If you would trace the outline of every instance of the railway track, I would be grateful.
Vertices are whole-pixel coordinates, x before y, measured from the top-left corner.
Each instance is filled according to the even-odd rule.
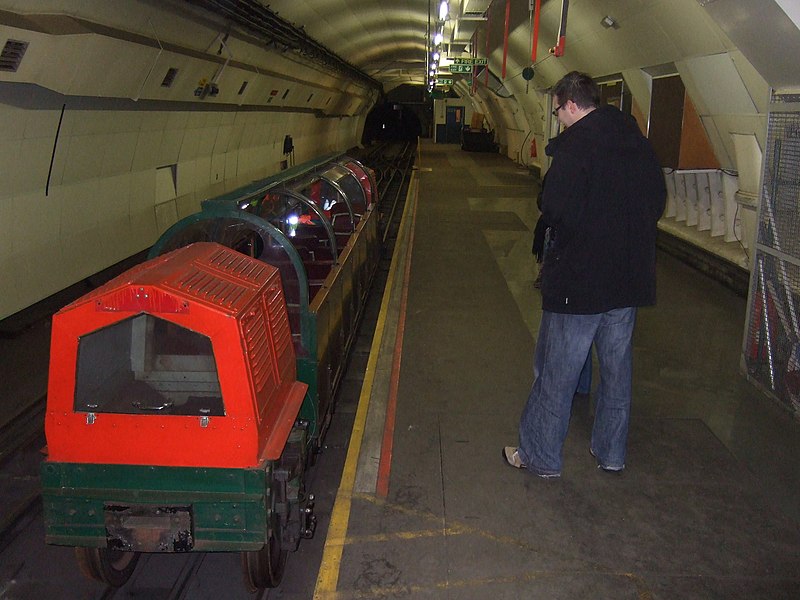
[[[173,568],[164,570],[158,554],[145,554],[141,555],[137,569],[129,581],[123,587],[117,588],[107,586],[95,596],[93,600],[125,600],[137,598],[156,596],[165,600],[185,600],[192,597],[192,583],[205,562],[208,555],[204,553],[187,553],[180,556]],[[269,590],[263,590],[259,595],[253,597],[262,600],[267,599]],[[153,578],[160,580],[158,586],[154,585]]]
[[[0,466],[19,449],[33,442],[35,438],[39,436],[43,430],[43,425],[46,402],[46,396],[41,396],[29,405],[25,406],[15,414],[5,423],[0,426]]]
[[[43,423],[45,408],[45,397],[41,397],[33,403],[19,411],[13,418],[0,427],[0,551],[11,541],[20,528],[19,526],[34,511],[39,510],[41,506],[38,467],[41,457],[40,448],[44,447]]]
[[[379,213],[379,227],[384,247],[387,248],[387,240],[396,238],[396,229],[401,216],[408,184],[410,171],[413,166],[417,147],[416,142],[384,142],[364,151],[363,161],[375,170],[379,193],[378,209]]]

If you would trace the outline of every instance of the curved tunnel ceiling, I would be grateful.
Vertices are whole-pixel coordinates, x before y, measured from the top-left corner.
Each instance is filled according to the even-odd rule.
[[[725,33],[735,38],[736,45],[766,75],[769,82],[774,85],[797,79],[799,68],[791,52],[782,57],[766,54],[776,44],[763,44],[764,27],[779,37],[778,46],[800,49],[800,35],[793,25],[785,32],[782,25],[791,22],[780,5],[794,6],[792,0],[592,0],[572,0],[569,4],[566,54],[564,59],[553,61],[547,50],[556,43],[562,2],[555,0],[542,0],[536,84],[546,87],[571,68],[579,68],[595,76],[603,76],[630,68],[646,68],[691,56],[722,52],[734,47]],[[262,4],[306,33],[389,90],[402,83],[423,84],[427,81],[428,29],[436,26],[440,0],[257,0]],[[450,58],[462,54],[472,41],[477,45],[477,56],[487,56],[486,32],[488,28],[490,69],[499,75],[501,70],[506,1],[502,0],[449,0],[449,12],[443,32]],[[523,67],[530,64],[530,3],[523,0],[510,0],[509,77],[519,75]],[[613,17],[615,25],[610,29],[600,24],[607,15]]]
[[[382,82],[387,90],[404,83],[424,85],[426,80],[428,41],[428,26],[435,27],[440,0],[321,0],[269,0],[269,9],[296,26],[302,26],[309,35],[372,77]],[[466,15],[479,15],[485,12],[491,0],[450,0],[450,9],[444,35],[447,41],[455,41],[460,18]],[[471,16],[463,23],[471,23],[478,17]]]

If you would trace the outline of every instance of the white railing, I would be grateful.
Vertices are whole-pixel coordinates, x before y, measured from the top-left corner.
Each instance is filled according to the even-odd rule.
[[[676,170],[664,169],[668,195],[665,212],[659,224],[661,228],[744,268],[749,269],[749,256],[753,243],[756,218],[755,203],[738,193],[738,177],[718,169]]]

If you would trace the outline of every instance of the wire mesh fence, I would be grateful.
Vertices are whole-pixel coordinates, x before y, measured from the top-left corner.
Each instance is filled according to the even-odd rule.
[[[744,342],[743,355],[748,375],[762,387],[787,404],[796,414],[800,414],[800,305],[797,300],[800,293],[800,108],[796,97],[773,94],[773,108],[780,107],[769,114],[766,153],[764,162],[755,259],[749,298],[747,329]]]

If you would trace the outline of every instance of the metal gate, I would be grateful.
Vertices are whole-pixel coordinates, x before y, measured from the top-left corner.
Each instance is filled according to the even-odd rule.
[[[755,259],[748,301],[748,313],[743,348],[743,363],[748,377],[760,387],[787,405],[796,415],[800,415],[800,305],[797,300],[800,293],[800,94],[779,94],[773,92],[768,120],[767,145],[763,167]]]

